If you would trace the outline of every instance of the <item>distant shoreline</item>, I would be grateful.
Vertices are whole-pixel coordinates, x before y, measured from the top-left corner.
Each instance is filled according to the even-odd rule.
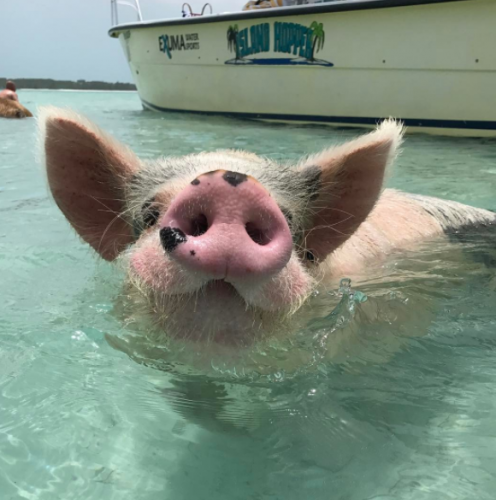
[[[8,78],[15,82],[18,90],[72,90],[95,91],[136,91],[136,86],[131,83],[127,83],[117,82],[113,83],[100,81],[93,81],[79,80],[75,81],[67,80],[59,80],[35,78]],[[4,88],[7,80],[6,78],[0,78],[0,88]]]
[[[22,88],[17,90],[17,92],[41,91],[49,91],[72,92],[106,92],[129,93],[136,93],[136,90],[119,90],[97,89],[66,89],[62,88],[58,89],[54,88]]]

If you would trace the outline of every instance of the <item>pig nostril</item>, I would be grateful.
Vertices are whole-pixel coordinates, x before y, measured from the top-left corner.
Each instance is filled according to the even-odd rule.
[[[209,228],[208,223],[207,217],[203,214],[199,214],[198,216],[191,221],[191,235],[194,236],[200,236],[207,232],[208,228]]]
[[[252,240],[256,243],[263,246],[268,244],[271,240],[267,232],[263,230],[258,227],[253,223],[249,222],[245,226],[246,231]]]

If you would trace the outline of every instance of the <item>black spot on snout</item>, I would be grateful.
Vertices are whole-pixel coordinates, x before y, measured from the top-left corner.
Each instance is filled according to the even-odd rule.
[[[223,178],[226,182],[228,182],[231,186],[236,187],[243,182],[247,181],[247,175],[240,173],[229,171],[228,171],[224,173]]]
[[[190,253],[191,256],[195,256],[196,254],[195,250],[191,250]]]
[[[160,235],[161,244],[166,252],[172,252],[179,244],[187,241],[187,238],[185,234],[180,228],[165,227],[160,230],[159,236]]]
[[[192,185],[196,186],[200,184],[200,180],[198,178],[194,179],[192,182],[191,180],[191,185]]]

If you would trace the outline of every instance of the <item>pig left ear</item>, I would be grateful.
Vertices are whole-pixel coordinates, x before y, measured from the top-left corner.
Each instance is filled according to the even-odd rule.
[[[140,167],[140,161],[130,150],[100,130],[94,124],[72,112],[54,108],[45,108],[40,113],[39,121],[42,152],[45,162],[49,186],[56,203],[79,235],[97,251],[105,260],[113,260],[130,243],[134,241],[132,227],[124,217],[125,205],[125,186]]]
[[[366,219],[380,196],[387,167],[394,158],[401,141],[403,131],[401,125],[393,120],[386,120],[373,132],[343,145],[325,151],[305,161],[300,173],[309,184],[306,189],[310,196],[308,224],[304,232],[304,246],[308,260],[321,261],[347,240]]]

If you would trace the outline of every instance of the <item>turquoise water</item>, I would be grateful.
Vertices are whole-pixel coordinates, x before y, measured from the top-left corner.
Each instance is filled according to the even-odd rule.
[[[137,362],[111,348],[104,335],[118,335],[125,328],[113,308],[120,291],[120,274],[109,264],[101,262],[77,239],[49,197],[41,166],[35,162],[35,121],[0,121],[0,453],[0,499],[12,499],[263,500],[337,499],[342,500],[385,500],[494,499],[496,475],[496,242],[476,235],[462,246],[432,245],[396,257],[382,269],[386,279],[351,285],[359,293],[345,294],[334,314],[314,322],[300,335],[317,339],[348,330],[356,336],[350,355],[289,374],[278,371],[256,380],[171,374]],[[271,125],[245,121],[143,112],[135,93],[20,91],[21,101],[29,108],[51,104],[81,111],[146,158],[222,148],[242,148],[282,160],[294,158],[356,135],[356,130]],[[443,197],[488,208],[496,209],[496,144],[495,140],[438,138],[420,135],[407,137],[403,153],[387,184],[404,190]]]

